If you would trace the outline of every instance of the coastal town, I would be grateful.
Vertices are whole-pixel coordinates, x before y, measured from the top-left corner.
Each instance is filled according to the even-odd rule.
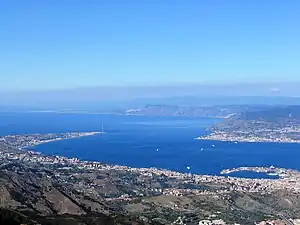
[[[2,137],[0,137],[0,143],[6,143],[10,146],[12,146],[19,149],[25,148],[32,147],[42,144],[52,142],[63,140],[78,138],[100,134],[104,133],[102,132],[68,132],[66,133],[61,133],[55,134],[57,133],[36,134],[13,135],[9,135]]]
[[[265,142],[288,143],[300,143],[300,127],[284,127],[286,128],[274,129],[259,129],[255,130],[255,129],[239,131],[220,131],[218,130],[206,135],[195,138],[198,140],[213,140],[217,141],[236,142]]]
[[[175,198],[194,199],[200,198],[209,199],[213,198],[222,199],[222,201],[230,201],[232,194],[237,193],[244,195],[252,194],[260,196],[267,196],[281,192],[297,195],[300,195],[300,172],[290,169],[270,167],[244,167],[222,170],[219,175],[204,175],[188,173],[182,173],[163,169],[153,168],[132,168],[127,166],[113,165],[97,162],[85,161],[75,158],[69,158],[55,155],[49,156],[43,154],[29,149],[42,143],[99,134],[99,132],[73,132],[75,133],[55,134],[13,135],[2,137],[0,143],[0,171],[11,171],[15,173],[22,173],[30,168],[43,173],[47,173],[53,182],[63,183],[65,187],[97,199],[103,199],[107,202],[120,205],[124,205],[125,208],[133,202],[142,202],[138,204],[144,204],[158,207],[159,202],[163,199]],[[245,171],[261,172],[278,175],[279,179],[249,179],[245,178],[231,177],[230,172]],[[220,218],[211,218],[213,214],[209,214],[203,218],[197,220],[197,224],[227,224]],[[169,207],[176,212],[182,212],[188,209],[185,205],[172,203]],[[180,222],[181,220],[177,218],[177,222],[172,224],[186,224]],[[144,202],[143,198],[154,198]],[[124,188],[118,189],[114,187],[122,187]],[[292,220],[296,218],[288,218]]]
[[[261,110],[246,111],[230,117],[218,123],[207,129],[207,133],[205,135],[195,138],[199,140],[212,140],[234,142],[265,142],[288,143],[300,143],[300,119],[298,106],[291,106],[287,107],[278,107]]]

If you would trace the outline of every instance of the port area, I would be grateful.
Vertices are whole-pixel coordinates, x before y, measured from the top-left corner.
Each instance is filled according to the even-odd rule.
[[[295,171],[288,169],[281,168],[277,168],[273,166],[269,166],[271,167],[241,167],[229,169],[225,169],[220,172],[220,175],[225,176],[242,178],[261,179],[286,179],[294,176]]]

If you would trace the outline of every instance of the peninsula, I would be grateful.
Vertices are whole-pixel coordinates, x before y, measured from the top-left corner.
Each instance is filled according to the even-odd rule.
[[[0,137],[0,142],[9,144],[9,145],[19,149],[27,148],[36,146],[41,144],[58,141],[83,137],[96,135],[101,134],[105,132],[69,132],[65,133],[56,133],[36,134],[16,135],[9,135],[2,137]]]
[[[269,142],[292,143],[300,143],[300,106],[288,106],[282,107],[277,106],[263,110],[251,111],[246,111],[230,117],[212,127],[208,130],[208,134],[197,138],[201,140],[216,140],[220,141],[243,142]]]

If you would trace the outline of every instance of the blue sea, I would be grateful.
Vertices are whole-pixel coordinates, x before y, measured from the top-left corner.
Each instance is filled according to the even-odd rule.
[[[296,144],[264,143],[238,143],[197,140],[195,138],[205,133],[205,129],[216,123],[222,119],[204,118],[166,117],[134,116],[104,115],[97,114],[53,113],[23,113],[1,112],[0,117],[0,135],[16,134],[37,133],[84,131],[101,131],[102,123],[106,133],[77,139],[59,141],[36,146],[34,150],[50,155],[58,155],[113,164],[124,165],[132,167],[152,167],[163,168],[183,172],[190,172],[198,174],[218,175],[222,169],[244,166],[273,166],[300,170],[300,145]],[[231,175],[239,177],[260,178],[272,178],[263,173],[243,172]]]

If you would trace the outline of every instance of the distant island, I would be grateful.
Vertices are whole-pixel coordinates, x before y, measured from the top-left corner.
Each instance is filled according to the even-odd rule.
[[[207,130],[207,134],[195,139],[204,140],[216,140],[220,141],[243,142],[270,142],[293,143],[300,143],[300,106],[275,106],[266,109],[242,112],[228,118]]]

